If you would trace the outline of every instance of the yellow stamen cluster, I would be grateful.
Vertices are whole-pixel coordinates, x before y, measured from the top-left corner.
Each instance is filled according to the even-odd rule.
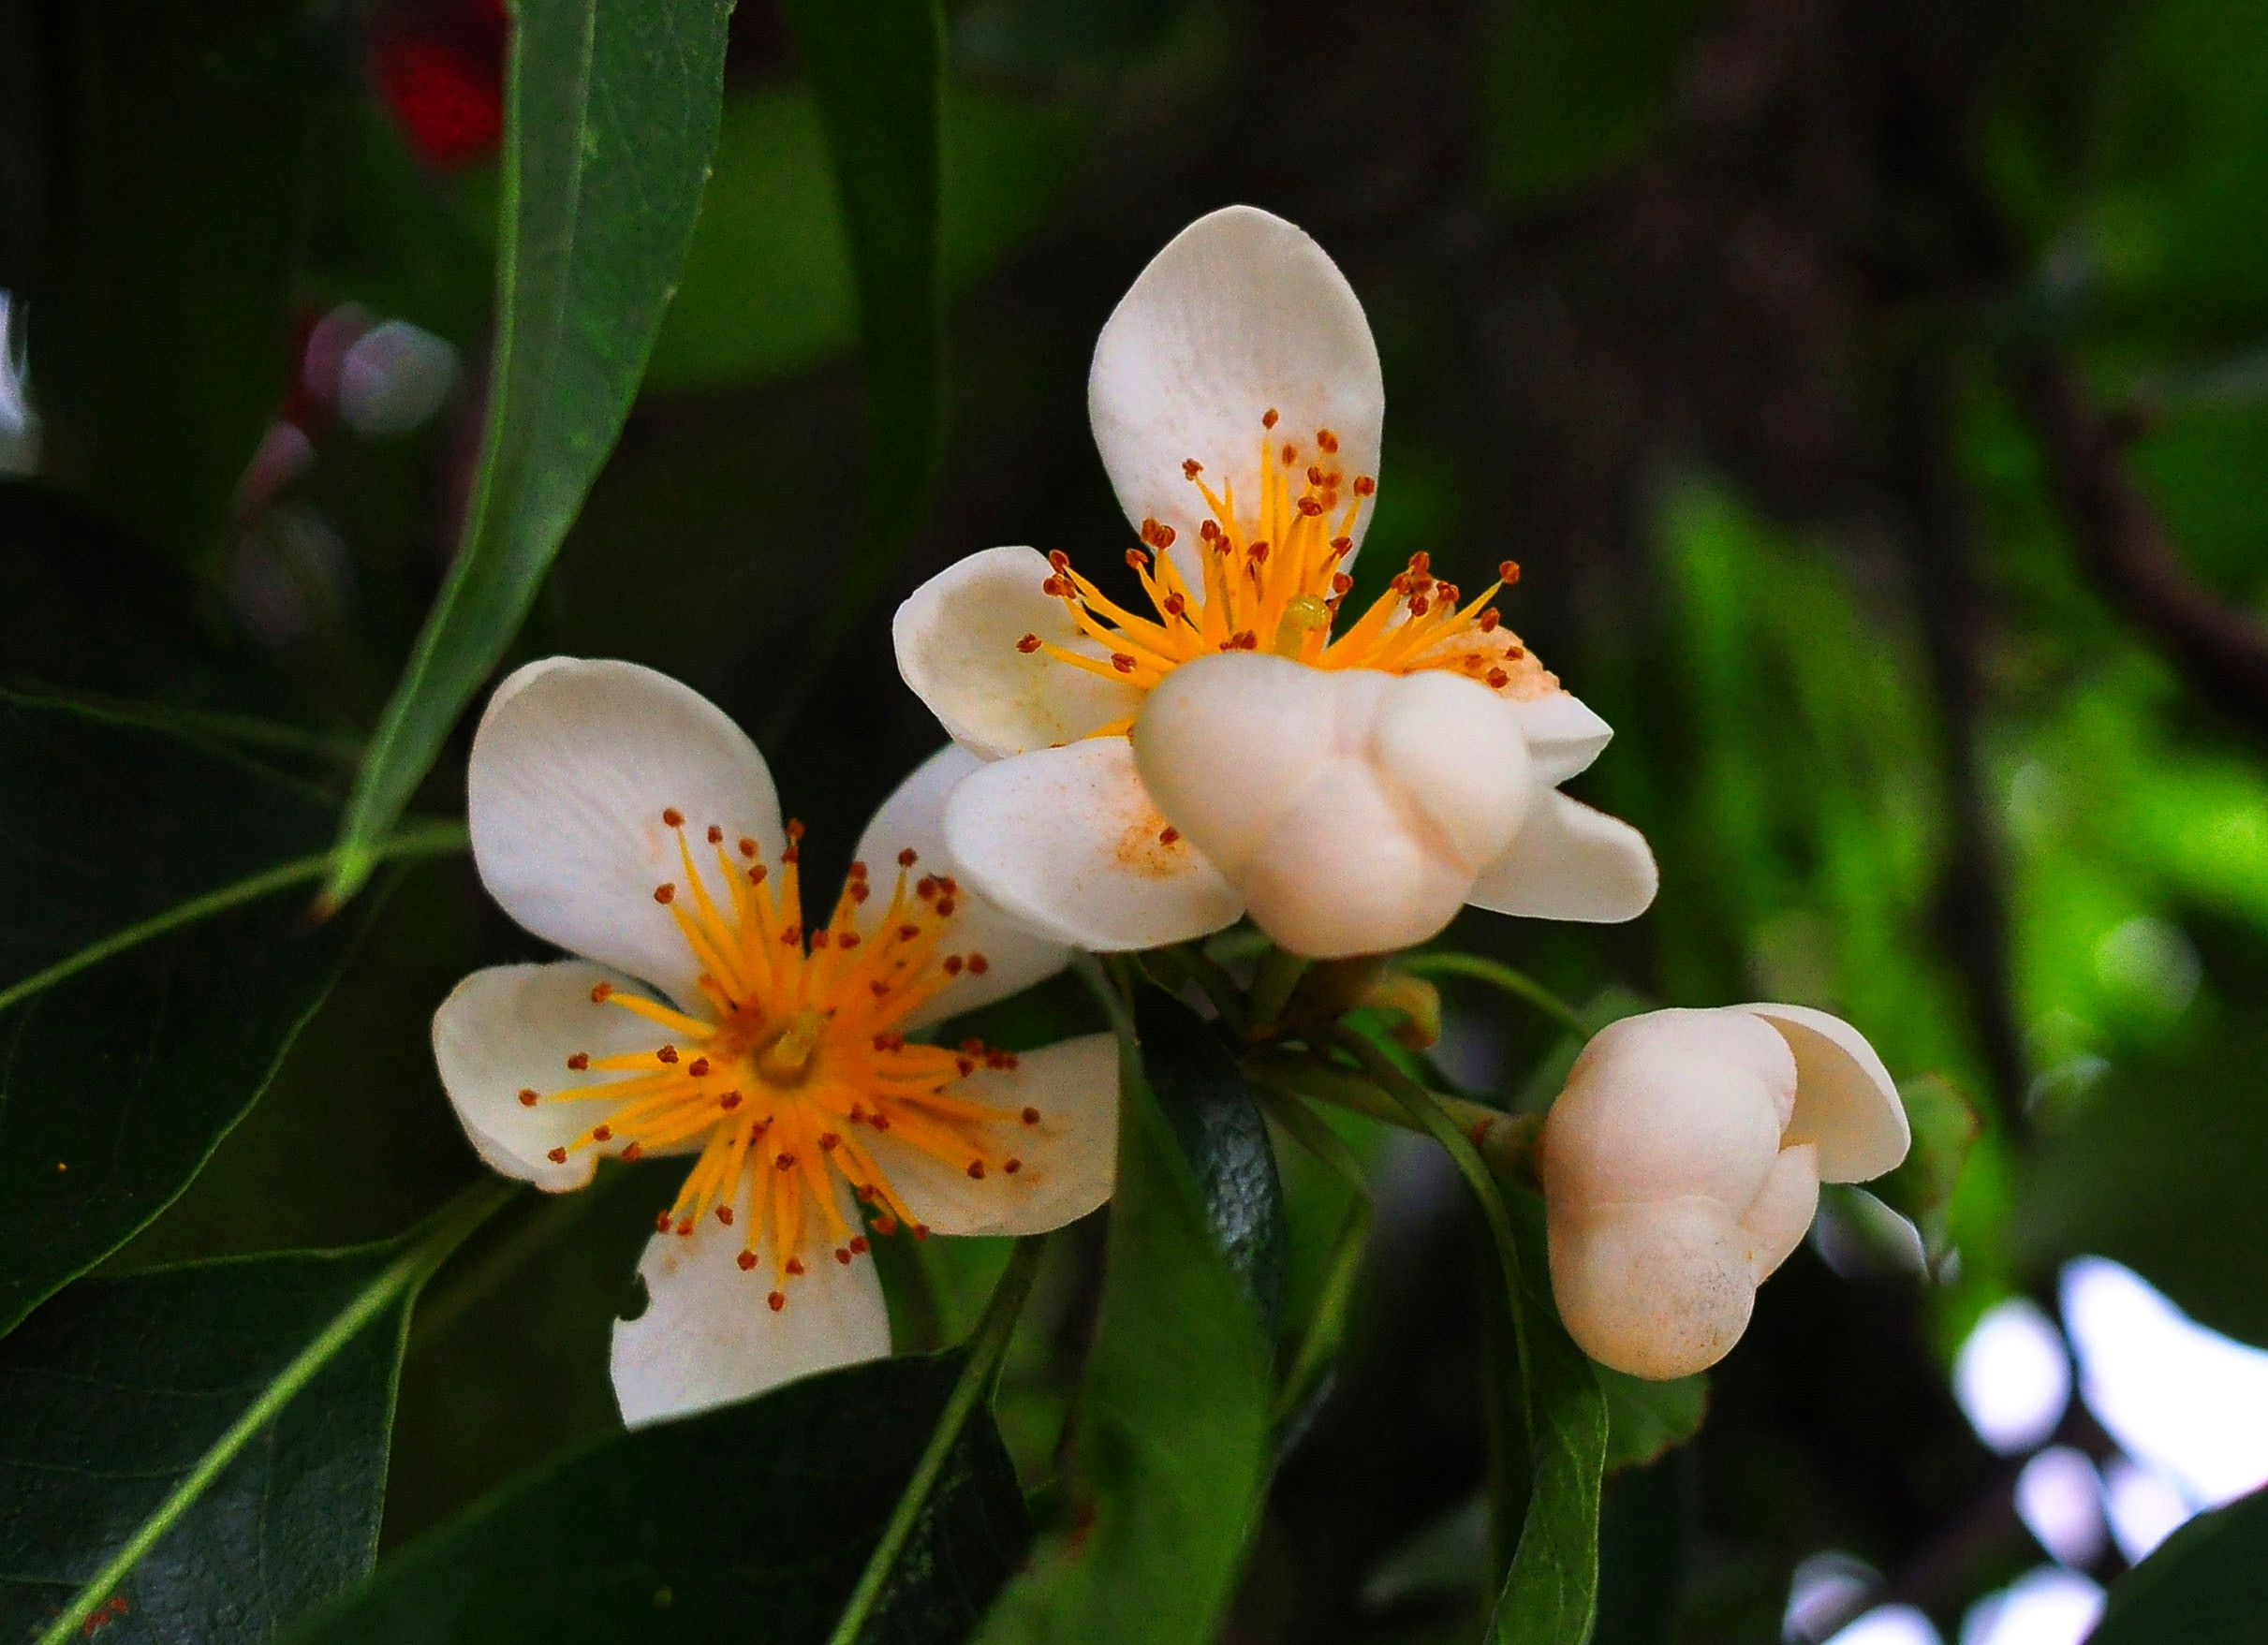
[[[1330,429],[1317,430],[1311,445],[1278,433],[1279,414],[1271,409],[1261,418],[1260,500],[1249,536],[1240,524],[1232,486],[1212,489],[1198,460],[1185,462],[1184,475],[1201,495],[1209,516],[1200,528],[1201,580],[1193,586],[1168,553],[1176,532],[1154,519],[1141,522],[1142,546],[1126,555],[1156,615],[1141,616],[1118,605],[1055,551],[1042,592],[1064,599],[1080,632],[1102,649],[1099,656],[1026,633],[1018,647],[1147,691],[1175,667],[1216,653],[1263,649],[1322,668],[1364,668],[1397,673],[1436,668],[1458,670],[1510,697],[1537,696],[1557,685],[1503,624],[1491,601],[1520,576],[1516,563],[1503,562],[1497,580],[1468,603],[1455,585],[1433,577],[1428,554],[1419,553],[1343,635],[1331,633],[1353,580],[1339,567],[1351,550],[1353,526],[1377,486],[1367,475],[1348,477],[1338,461],[1339,440]],[[1131,726],[1131,717],[1098,728],[1095,735],[1121,734]]]
[[[768,1242],[773,1276],[770,1306],[785,1307],[787,1281],[827,1254],[845,1265],[869,1251],[867,1233],[927,1235],[877,1157],[879,1137],[976,1178],[1024,1171],[1018,1140],[1045,1133],[1038,1109],[997,1109],[954,1090],[981,1069],[1014,1069],[1015,1055],[968,1040],[956,1049],[907,1043],[899,1025],[957,977],[988,969],[984,954],[948,950],[961,890],[951,876],[918,874],[915,852],[901,852],[895,884],[878,918],[862,917],[874,893],[866,864],[854,862],[829,923],[805,933],[801,919],[800,824],[791,823],[774,873],[755,841],[708,825],[705,868],[675,807],[661,814],[677,837],[683,877],[655,889],[699,963],[705,1012],[682,1011],[600,982],[590,994],[595,1006],[635,1013],[667,1037],[651,1050],[603,1057],[575,1052],[567,1069],[614,1075],[609,1081],[518,1094],[521,1103],[605,1103],[606,1117],[550,1153],[556,1164],[583,1150],[607,1149],[625,1158],[698,1146],[698,1157],[659,1229],[688,1238],[705,1216],[744,1230],[740,1267],[752,1270]],[[864,1214],[846,1215],[836,1182],[849,1184]]]

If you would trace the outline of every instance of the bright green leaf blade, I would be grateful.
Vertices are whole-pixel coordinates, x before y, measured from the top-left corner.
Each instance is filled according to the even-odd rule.
[[[754,1402],[606,1439],[511,1485],[394,1558],[370,1584],[291,1636],[302,1645],[539,1639],[551,1645],[637,1639],[756,1639],[809,1645],[826,1639],[947,1403],[965,1359],[956,1352],[864,1364],[800,1380]],[[979,1409],[966,1422],[864,1638],[895,1645],[957,1643],[1023,1552],[1029,1529],[1012,1469],[988,1416]]]
[[[2112,1589],[2101,1621],[2088,1641],[2092,1645],[2247,1645],[2261,1637],[2263,1616],[2268,1616],[2268,1491],[2261,1491],[2188,1522]]]
[[[47,1304],[0,1347],[0,1638],[61,1641],[97,1630],[105,1640],[262,1640],[365,1572],[375,1552],[396,1383],[411,1300],[426,1276],[507,1189],[488,1186],[405,1240],[348,1252],[260,1256],[86,1282]]]
[[[46,470],[148,538],[184,555],[213,547],[231,494],[281,402],[291,370],[292,281],[309,196],[315,99],[292,53],[310,11],[296,0],[163,7],[104,1],[55,9],[57,61],[44,66],[51,126],[24,137],[49,140],[45,266],[32,270],[31,375],[39,386]]]
[[[11,871],[0,880],[0,1331],[117,1246],[168,1205],[264,1087],[292,1038],[330,989],[353,945],[359,920],[308,928],[306,911],[332,816],[322,797],[224,750],[79,708],[0,694],[0,837],[11,845]]]
[[[1078,1534],[1049,1537],[976,1636],[985,1645],[1080,1645],[1126,1638],[1132,1618],[1145,1645],[1201,1645],[1212,1640],[1231,1593],[1256,1520],[1270,1456],[1270,1356],[1238,1275],[1220,1253],[1211,1214],[1168,1114],[1182,1094],[1152,1087],[1152,1071],[1187,1066],[1178,1044],[1214,1032],[1177,1003],[1145,994],[1141,1042],[1122,1031],[1122,1105],[1117,1179],[1098,1329],[1083,1388],[1079,1437]]]
[[[822,659],[885,585],[898,554],[917,525],[938,463],[942,329],[941,258],[943,22],[939,0],[879,0],[855,7],[826,0],[786,0],[783,9],[796,35],[827,127],[858,298],[869,419],[863,510],[857,551],[841,573],[833,609],[814,643],[814,655]]]
[[[714,149],[729,0],[551,0],[523,7],[516,23],[508,89],[508,125],[500,228],[497,325],[487,429],[458,556],[369,748],[346,819],[331,889],[344,897],[365,877],[378,841],[398,818],[461,713],[512,639],[598,470],[617,441],[685,254]]]

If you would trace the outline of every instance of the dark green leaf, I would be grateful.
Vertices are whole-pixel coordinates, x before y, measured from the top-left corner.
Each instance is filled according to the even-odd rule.
[[[370,1584],[292,1636],[306,1645],[539,1639],[552,1645],[644,1638],[754,1639],[794,1645],[825,1639],[922,1451],[965,1363],[960,1352],[862,1364],[796,1382],[757,1401],[609,1438],[504,1489],[461,1519],[411,1545]],[[902,1645],[958,1642],[1023,1552],[1029,1528],[1012,1469],[988,1416],[979,1411],[968,1419],[864,1638]]]
[[[2020,1260],[2044,1270],[2078,1252],[2096,1252],[2136,1269],[2201,1323],[2255,1344],[2268,1344],[2268,1290],[2261,1285],[2258,1253],[2268,1241],[2268,1204],[2260,1193],[2260,1162],[2268,1156],[2268,1112],[2261,1070],[2268,1065],[2268,1024],[2253,1012],[2185,1054],[2136,1061],[2114,1069],[2074,1117],[2042,1139],[2018,1194],[2010,1236]]]
[[[375,1553],[394,1396],[410,1302],[426,1276],[508,1189],[487,1187],[422,1231],[394,1242],[348,1252],[265,1256],[87,1281],[45,1305],[0,1348],[0,1638],[61,1641],[98,1630],[107,1641],[260,1641],[362,1574]]]
[[[2261,1491],[2197,1519],[2183,1527],[2112,1589],[2100,1623],[2089,1638],[2090,1645],[2246,1645],[2260,1638],[2262,1616],[2268,1615],[2268,1491]]]
[[[1491,1638],[1500,1645],[1581,1645],[1590,1635],[1597,1604],[1601,1481],[1609,1437],[1608,1407],[1593,1366],[1569,1339],[1554,1313],[1521,1290],[1513,1292],[1510,1305],[1524,1312],[1529,1379],[1524,1398],[1529,1497],[1511,1566],[1493,1616]]]
[[[145,536],[184,552],[211,546],[231,494],[281,402],[291,366],[291,279],[309,194],[312,110],[304,73],[295,85],[284,66],[309,9],[296,0],[157,7],[105,1],[45,8],[51,63],[43,81],[55,94],[45,193],[54,215],[44,240],[50,261],[33,272],[32,377],[39,384],[47,469]]]
[[[1164,1040],[1212,1032],[1186,1010],[1144,1003],[1147,1038],[1136,1042],[1122,1024],[1122,1103],[1117,1179],[1098,1329],[1082,1390],[1073,1527],[1044,1539],[1030,1566],[1005,1594],[978,1638],[986,1645],[1082,1644],[1126,1638],[1132,1618],[1145,1645],[1202,1645],[1214,1638],[1255,1526],[1269,1457],[1271,1392],[1268,1351],[1239,1278],[1220,1254],[1209,1211],[1146,1071],[1152,1061],[1176,1058]]]
[[[113,1249],[171,1200],[263,1088],[291,1039],[334,981],[357,933],[348,921],[309,930],[304,914],[332,816],[323,799],[234,754],[84,709],[0,694],[0,837],[10,845],[11,871],[0,880],[0,1331]]]
[[[1694,1437],[1705,1415],[1708,1402],[1708,1378],[1703,1373],[1662,1382],[1650,1381],[1600,1366],[1594,1369],[1606,1403],[1609,1423],[1609,1439],[1605,1465],[1608,1473],[1648,1464]]]
[[[1259,1105],[1224,1042],[1180,1003],[1158,990],[1146,990],[1137,1002],[1136,1029],[1142,1045],[1145,1072],[1198,1186],[1216,1244],[1243,1284],[1265,1332],[1273,1339],[1280,1318],[1288,1257],[1285,1203],[1272,1140]]]
[[[938,463],[942,319],[940,262],[942,169],[940,143],[944,34],[939,0],[878,0],[856,7],[826,0],[786,0],[784,10],[796,35],[827,127],[858,298],[869,412],[867,476],[857,551],[841,573],[834,607],[813,646],[823,657],[887,582],[891,567],[918,522]]]
[[[349,894],[368,874],[378,842],[399,816],[467,702],[508,646],[596,475],[618,438],[683,258],[714,149],[729,0],[558,0],[522,7],[511,53],[498,277],[498,314],[488,425],[457,559],[371,744],[340,839],[333,894]]]

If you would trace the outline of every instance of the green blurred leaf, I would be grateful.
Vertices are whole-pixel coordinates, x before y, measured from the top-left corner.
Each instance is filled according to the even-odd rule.
[[[553,0],[522,8],[511,51],[500,228],[497,315],[487,430],[457,557],[371,744],[342,829],[331,894],[348,896],[368,874],[377,842],[401,814],[470,698],[508,646],[591,484],[618,438],[682,262],[714,154],[729,0]]]
[[[2260,1638],[2263,1616],[2268,1614],[2268,1491],[2261,1491],[2188,1522],[2112,1588],[2100,1623],[2089,1637],[2089,1645],[2244,1645]]]
[[[308,202],[313,105],[306,73],[286,63],[309,13],[297,0],[257,0],[228,6],[100,3],[51,7],[49,86],[55,90],[47,195],[55,212],[32,286],[31,370],[45,421],[45,469],[143,536],[184,555],[213,546],[234,489],[281,404],[291,368],[292,278]]]
[[[1238,1273],[1221,1255],[1216,1213],[1199,1180],[1221,1181],[1217,1171],[1192,1172],[1170,1112],[1177,1105],[1215,1094],[1209,1079],[1197,1094],[1163,1082],[1210,1060],[1188,1048],[1214,1031],[1179,1003],[1145,990],[1140,1039],[1122,1022],[1120,1153],[1099,1322],[1082,1395],[1074,1526],[1044,1538],[1031,1564],[1003,1595],[978,1636],[984,1645],[1080,1645],[1124,1638],[1134,1618],[1145,1645],[1201,1645],[1214,1639],[1254,1530],[1269,1461],[1271,1386],[1268,1350]]]
[[[121,1243],[169,1203],[264,1087],[286,1049],[333,983],[359,933],[353,921],[307,929],[305,899],[324,870],[332,810],[324,797],[224,749],[83,708],[0,693],[0,837],[11,845],[11,872],[0,880],[0,1331]],[[454,830],[396,836],[384,854],[454,848],[463,836]]]
[[[1708,1377],[1702,1373],[1666,1381],[1649,1381],[1600,1365],[1594,1369],[1606,1403],[1609,1425],[1605,1469],[1610,1474],[1630,1467],[1646,1465],[1691,1439],[1700,1428],[1708,1405]]]
[[[1528,1379],[1523,1397],[1527,1442],[1528,1500],[1511,1565],[1493,1615],[1491,1638],[1498,1645],[1581,1645],[1590,1634],[1597,1608],[1601,1479],[1609,1444],[1609,1410],[1593,1365],[1573,1344],[1552,1312],[1515,1284],[1508,1300],[1524,1315]]]
[[[2250,1343],[2268,1344],[2268,1293],[2261,1284],[2258,1253],[2268,1245],[2268,1203],[2261,1193],[2261,1163],[2268,1158],[2268,1023],[2252,1011],[2181,1052],[2117,1065],[2068,1122],[2040,1139],[2017,1195],[2010,1236],[2019,1259],[2039,1270],[2083,1252],[2103,1255],[2137,1270],[2199,1322]]]
[[[823,1641],[866,1563],[958,1380],[965,1356],[960,1352],[876,1361],[802,1379],[752,1402],[609,1437],[503,1489],[457,1520],[410,1545],[370,1583],[291,1636],[303,1645],[540,1639],[552,1645],[641,1638]],[[988,1416],[972,1414],[916,1526],[899,1571],[862,1637],[896,1645],[957,1642],[1022,1553],[1029,1529],[1013,1471]]]
[[[1867,1185],[1876,1197],[1914,1222],[1933,1253],[1944,1248],[1948,1211],[1963,1170],[1982,1129],[1976,1107],[1950,1081],[1937,1075],[1906,1081],[1899,1089],[1913,1139],[1905,1160],[1889,1175]]]
[[[887,583],[891,567],[918,523],[939,462],[942,349],[941,219],[941,107],[945,48],[940,0],[877,0],[854,7],[830,0],[784,0],[783,9],[802,50],[828,135],[858,298],[868,409],[867,462],[857,548],[841,573],[833,607],[812,644],[814,656],[825,655]]]
[[[256,1256],[88,1281],[45,1305],[0,1348],[0,1636],[52,1645],[98,1632],[107,1640],[262,1641],[362,1574],[375,1553],[397,1378],[411,1302],[426,1278],[509,1188],[489,1184],[404,1240],[353,1251]]]
[[[1577,0],[1524,0],[1500,7],[1485,60],[1490,166],[1496,188],[1514,203],[1525,204],[1573,190],[1637,150],[1667,116],[1685,45],[1702,11],[1701,0],[1610,0],[1589,5]]]

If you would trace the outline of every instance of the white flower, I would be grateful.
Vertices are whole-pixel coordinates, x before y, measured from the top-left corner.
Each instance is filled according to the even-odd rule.
[[[1281,946],[1318,958],[1390,950],[1434,935],[1466,902],[1505,913],[1587,920],[1625,920],[1647,907],[1657,883],[1654,860],[1637,831],[1555,792],[1597,756],[1612,733],[1504,627],[1490,602],[1518,568],[1469,599],[1417,555],[1377,603],[1333,635],[1376,485],[1384,395],[1377,356],[1360,303],[1335,265],[1301,229],[1244,206],[1200,218],[1167,246],[1138,279],[1100,333],[1090,379],[1090,417],[1104,463],[1144,547],[1127,551],[1150,615],[1117,605],[1062,555],[1000,547],[953,565],[906,601],[894,626],[901,672],[960,744],[994,763],[966,781],[946,809],[946,836],[969,880],[1024,919],[1097,950],[1149,947],[1217,931],[1246,911]]]
[[[1108,1195],[1113,1171],[1117,1076],[1110,1035],[1078,1038],[1019,1056],[969,1042],[956,1050],[909,1043],[906,1034],[1030,984],[1065,964],[1067,950],[1021,931],[959,886],[938,841],[941,804],[975,760],[956,748],[934,756],[897,789],[869,825],[832,918],[805,929],[801,906],[799,824],[783,825],[772,778],[755,745],[717,709],[684,684],[629,663],[552,659],[521,668],[496,689],[475,738],[469,774],[469,827],[482,883],[519,924],[582,959],[493,967],[466,977],[436,1012],[433,1040],[442,1080],[476,1150],[495,1169],[554,1192],[588,1184],[598,1156],[686,1155],[691,1170],[639,1264],[650,1306],[614,1329],[612,1376],[625,1418],[634,1424],[747,1396],[793,1376],[889,1352],[887,1313],[868,1253],[871,1233],[1010,1234],[1050,1229],[1089,1212]]]
[[[1586,1045],[1545,1122],[1540,1156],[1554,1292],[1568,1331],[1591,1358],[1632,1374],[1663,1380],[1704,1369],[1725,1356],[1747,1326],[1757,1287],[1801,1241],[1815,1214],[1820,1183],[1867,1181],[1897,1167],[1910,1145],[1907,1120],[1891,1077],[1864,1037],[1838,1018],[1800,1006],[1761,1004],[1708,1010],[1666,1009],[1610,1025]]]

